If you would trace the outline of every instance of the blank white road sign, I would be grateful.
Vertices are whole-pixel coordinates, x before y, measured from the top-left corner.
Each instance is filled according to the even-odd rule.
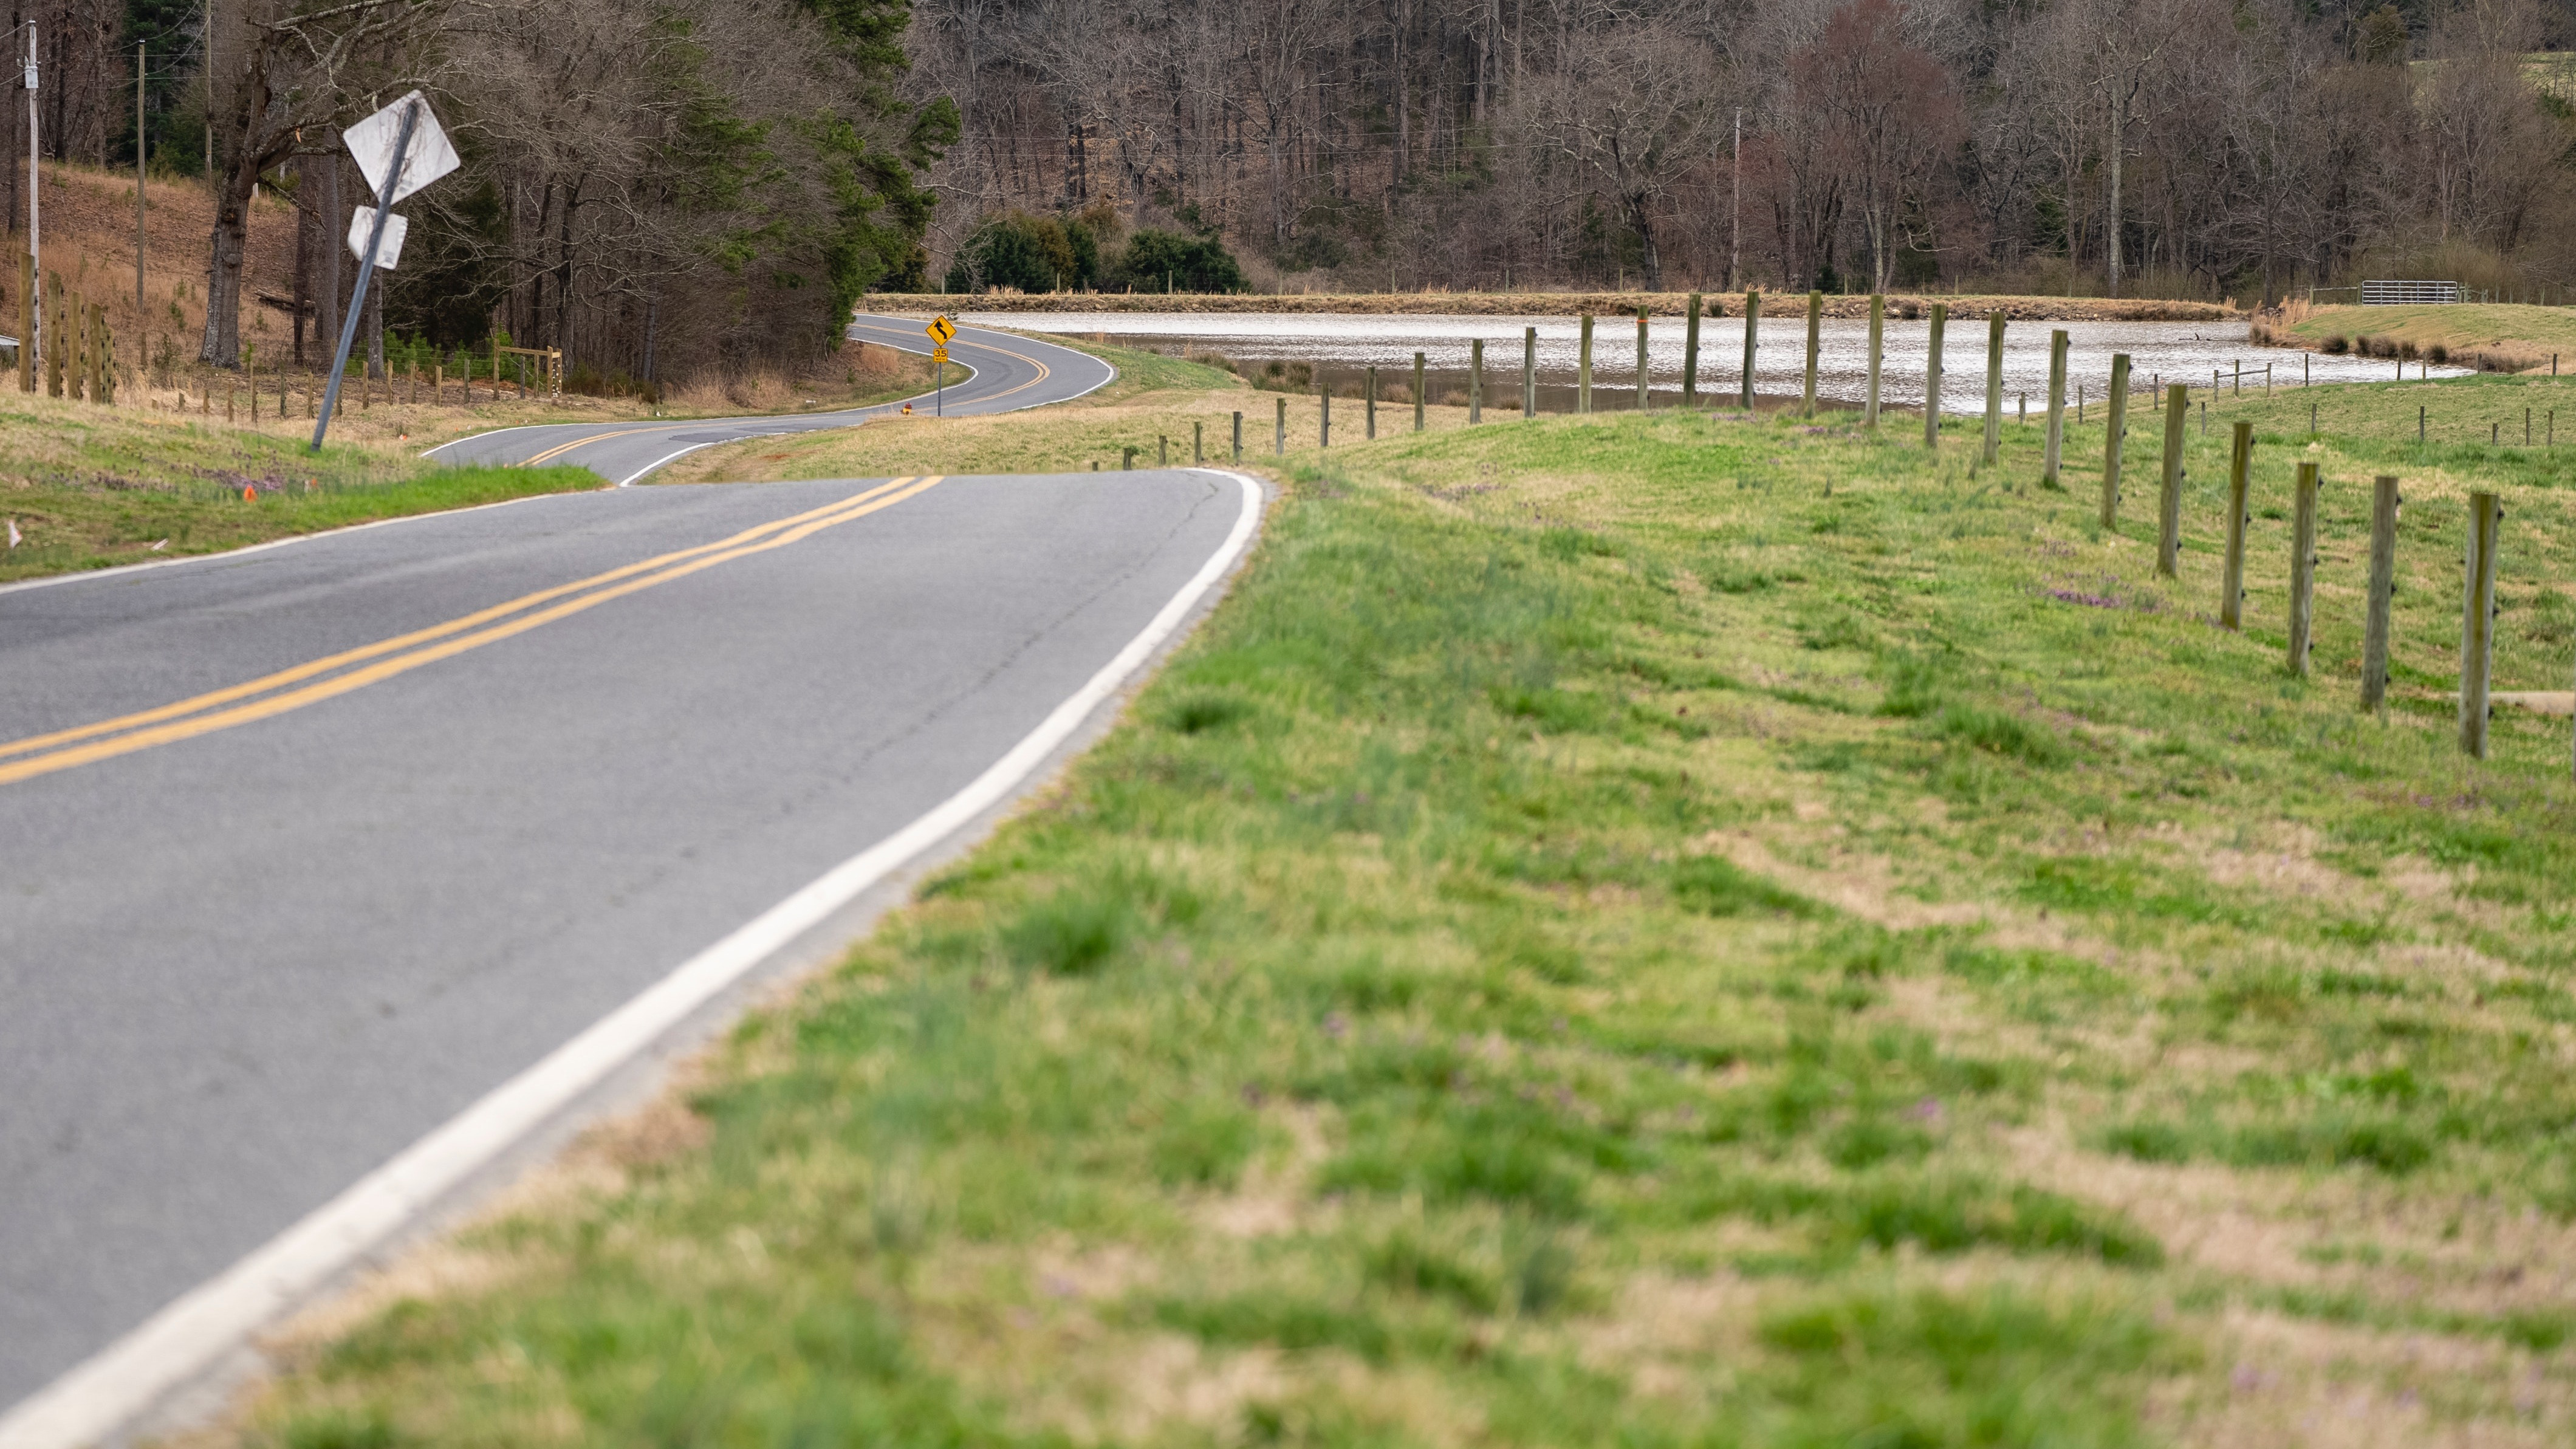
[[[388,271],[395,268],[407,230],[407,219],[398,212],[390,216],[376,259],[376,266]],[[375,208],[361,206],[354,209],[347,245],[353,256],[364,262],[367,244],[375,223]]]
[[[344,131],[344,140],[366,178],[371,192],[380,195],[400,131],[404,107],[418,104],[418,115],[407,150],[401,176],[389,201],[398,202],[459,167],[459,159],[420,91],[415,90]]]

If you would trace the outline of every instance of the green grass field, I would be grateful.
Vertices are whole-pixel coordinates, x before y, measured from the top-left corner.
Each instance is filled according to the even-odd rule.
[[[583,468],[446,468],[416,457],[412,449],[332,443],[316,456],[297,438],[127,407],[103,407],[0,391],[0,514],[17,527],[20,543],[0,551],[0,582],[230,548],[367,521],[600,486],[601,479]]]
[[[2095,526],[2100,424],[2075,430],[2064,492],[2038,486],[2036,424],[1980,471],[1964,426],[1927,459],[1918,432],[1655,414],[1458,426],[1317,453],[1307,424],[1255,559],[1220,610],[1069,777],[795,999],[753,1015],[659,1107],[607,1129],[491,1215],[304,1325],[234,1432],[255,1444],[1962,1446],[2557,1444],[2576,1432],[2575,803],[2567,722],[2500,714],[2487,763],[2453,745],[2463,499],[2472,486],[2506,494],[2499,688],[2565,688],[2576,665],[2575,499],[2541,451],[2411,439],[2415,400],[2515,411],[2546,385],[2495,379],[2223,404],[2190,443],[2183,577],[2152,574],[2157,415],[2133,420],[2122,528]],[[1173,386],[1099,408],[797,440],[797,467],[853,475],[1064,465],[1270,399],[1175,373]],[[2355,710],[2367,478],[2406,477],[2392,708]],[[2314,678],[2282,667],[2290,465],[2309,456],[2327,477]],[[2247,631],[2214,625],[2227,428],[2258,422]]]

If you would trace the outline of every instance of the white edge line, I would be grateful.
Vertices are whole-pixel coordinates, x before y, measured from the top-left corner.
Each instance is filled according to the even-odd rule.
[[[1224,543],[1126,646],[1017,744],[965,787],[891,836],[850,858],[723,938],[214,1278],[206,1281],[0,1418],[0,1449],[76,1449],[108,1437],[398,1234],[440,1200],[771,957],[921,853],[1006,800],[1154,655],[1234,566],[1258,526],[1263,494],[1253,477],[1225,470],[1204,470],[1239,482],[1242,508]]]
[[[666,455],[614,483],[617,488],[629,487],[647,475],[680,458],[705,448],[767,436],[791,437],[861,427],[882,417],[895,416],[890,410],[932,394],[924,394],[872,406],[864,410],[850,410],[864,413],[852,422],[768,433],[747,433],[738,437],[712,440],[695,444]],[[970,374],[961,384],[972,381],[981,372],[970,364],[959,362]],[[793,417],[835,417],[843,414],[820,415],[778,415]]]

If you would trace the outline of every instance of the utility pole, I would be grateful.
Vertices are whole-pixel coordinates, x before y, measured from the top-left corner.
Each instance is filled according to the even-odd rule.
[[[210,188],[215,185],[214,158],[214,135],[216,127],[217,30],[216,19],[216,0],[205,0],[205,25],[204,36],[206,89],[205,177]]]
[[[1731,161],[1732,189],[1730,206],[1731,244],[1728,282],[1732,285],[1736,284],[1740,270],[1741,128],[1742,107],[1735,107],[1733,129],[1733,149]]]
[[[145,202],[144,193],[146,170],[145,92],[146,44],[138,41],[137,50],[136,99],[137,197],[136,220],[136,302],[139,316],[144,305]]]
[[[30,258],[29,286],[41,285],[39,137],[38,132],[39,115],[38,94],[40,81],[36,22],[31,18],[27,25],[28,43],[23,82],[28,105],[28,254]],[[44,308],[38,304],[31,308],[30,336],[19,339],[23,357],[42,357]]]

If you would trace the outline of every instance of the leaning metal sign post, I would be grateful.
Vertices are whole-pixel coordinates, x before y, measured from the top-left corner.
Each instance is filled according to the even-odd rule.
[[[376,195],[375,208],[356,208],[347,242],[361,262],[311,446],[318,453],[335,408],[375,268],[393,269],[407,228],[403,218],[393,215],[392,205],[456,169],[460,160],[417,89],[343,132],[343,139]]]

